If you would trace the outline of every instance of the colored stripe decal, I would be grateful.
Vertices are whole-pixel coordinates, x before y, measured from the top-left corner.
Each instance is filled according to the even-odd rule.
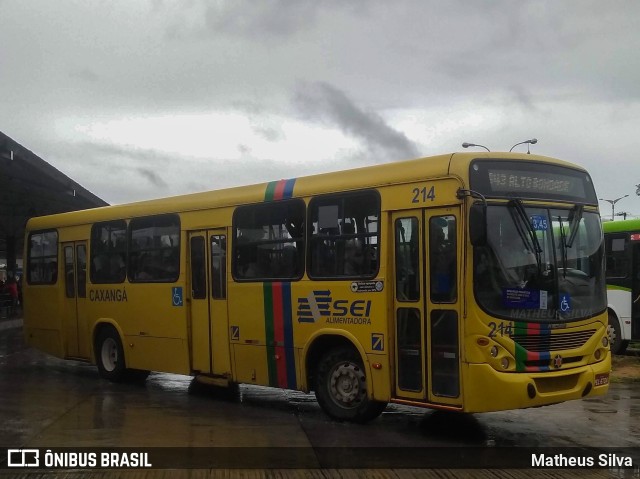
[[[291,284],[278,282],[269,283],[263,282],[266,344],[267,363],[269,376],[269,386],[292,389],[297,389],[294,351],[291,291]]]
[[[286,356],[286,367],[287,381],[290,389],[297,389],[295,365],[295,353],[293,335],[293,318],[292,311],[291,288],[291,283],[282,283],[282,287],[284,331],[284,340],[287,353]]]
[[[276,358],[277,382],[277,387],[287,387],[286,382],[286,366],[284,360],[286,356],[285,348],[283,347],[284,341],[283,309],[282,302],[282,283],[272,283],[273,309],[273,320],[274,338],[276,342],[275,350]]]
[[[550,369],[548,365],[550,358],[550,343],[547,341],[547,350],[542,352],[531,352],[526,350],[516,342],[514,342],[515,348],[514,354],[516,362],[516,371],[523,372],[547,371]],[[550,339],[551,333],[550,324],[520,322],[514,322],[515,335],[535,335],[541,337],[540,344],[543,344],[545,337]],[[547,366],[526,366],[525,361],[546,361]]]
[[[293,196],[293,191],[296,179],[289,179],[287,180],[281,180],[273,182],[268,183],[266,188],[265,195],[265,201],[272,201],[277,200],[288,199]]]
[[[273,300],[272,291],[270,283],[263,283],[264,297],[265,334],[267,360],[269,383],[270,386],[277,386],[277,375],[275,361],[274,339],[273,316]]]

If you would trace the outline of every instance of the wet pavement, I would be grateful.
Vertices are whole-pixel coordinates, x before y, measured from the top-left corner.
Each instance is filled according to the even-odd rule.
[[[0,330],[0,448],[160,448],[237,448],[243,452],[280,450],[285,447],[298,451],[326,448],[330,451],[353,448],[366,448],[380,452],[388,447],[461,448],[494,448],[498,451],[513,451],[517,448],[599,448],[603,447],[640,448],[640,383],[613,383],[607,396],[534,409],[470,415],[444,413],[391,404],[381,417],[364,426],[330,421],[320,409],[312,394],[243,385],[230,397],[209,388],[190,388],[192,378],[152,372],[145,384],[115,384],[99,379],[95,366],[53,358],[24,346],[21,327]],[[565,469],[551,473],[539,469],[534,471],[511,471],[506,477],[640,477],[640,470]],[[373,477],[364,469],[326,469],[279,469],[278,477],[331,477],[337,474],[344,477]],[[272,477],[274,470],[218,469],[211,467],[202,470],[181,471],[186,477]],[[481,470],[459,470],[457,474],[440,468],[433,477],[500,477]],[[389,469],[376,472],[375,477],[424,477],[427,472],[408,469]],[[26,477],[30,471],[20,472],[0,469],[0,477]],[[79,471],[58,472],[56,477],[81,477]],[[106,477],[110,471],[92,471],[90,477]],[[127,477],[128,471],[117,471],[117,477]],[[137,471],[133,477],[148,477]],[[167,473],[156,469],[153,475]]]

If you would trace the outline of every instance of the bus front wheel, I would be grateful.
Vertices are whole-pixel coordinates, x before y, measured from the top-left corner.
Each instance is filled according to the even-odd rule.
[[[608,332],[610,343],[610,349],[613,354],[623,354],[628,346],[629,341],[623,340],[622,338],[620,322],[615,314],[609,311],[608,316]]]
[[[362,423],[369,421],[380,415],[386,406],[385,402],[374,401],[368,398],[366,374],[359,355],[353,348],[337,348],[329,351],[323,356],[318,365],[316,376],[315,392],[318,402],[323,410],[331,417],[338,420]]]
[[[120,338],[116,331],[112,327],[101,329],[96,339],[95,350],[97,364],[100,376],[113,382],[121,382],[125,377],[126,368],[125,370],[124,352]]]

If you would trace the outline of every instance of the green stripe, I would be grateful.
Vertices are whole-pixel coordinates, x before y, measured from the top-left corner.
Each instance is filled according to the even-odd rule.
[[[514,342],[515,350],[515,354],[514,354],[516,362],[516,371],[519,372],[525,371],[525,362],[527,358],[527,353],[525,349],[521,346],[518,343]]]
[[[618,290],[627,292],[631,293],[632,292],[631,288],[624,287],[620,286],[612,285],[608,285],[606,286],[607,290]]]
[[[265,323],[266,349],[269,380],[269,386],[278,387],[277,371],[275,361],[275,341],[274,328],[273,305],[273,292],[270,283],[263,283],[264,297],[264,311]]]
[[[275,193],[275,189],[278,181],[274,181],[267,184],[265,195],[265,201],[271,201],[274,199]]]
[[[516,363],[516,371],[520,372],[525,370],[525,363],[527,356],[527,351],[514,340],[514,356]],[[522,322],[514,321],[513,330],[513,335],[528,335],[528,323]]]
[[[624,232],[640,232],[640,219],[634,219],[632,220],[613,221],[603,222],[602,226],[605,233]]]

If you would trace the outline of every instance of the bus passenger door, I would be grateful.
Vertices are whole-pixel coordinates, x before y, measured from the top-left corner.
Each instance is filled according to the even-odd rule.
[[[462,334],[460,323],[460,299],[458,274],[461,251],[459,237],[459,207],[425,209],[424,226],[426,261],[426,293],[427,301],[426,328],[427,348],[429,352],[428,365],[430,375],[428,402],[452,406],[462,406],[462,400],[460,376],[461,356],[460,338]]]
[[[459,281],[457,271],[459,248],[459,208],[440,208],[425,210],[413,210],[398,212],[392,215],[394,233],[394,284],[395,390],[397,398],[456,407],[461,405],[460,372]]]
[[[424,253],[422,233],[423,229],[423,214],[421,210],[411,210],[392,214],[394,234],[394,301],[395,371],[395,395],[400,398],[422,402],[426,399],[428,376],[426,367],[424,307],[425,303],[423,282],[424,274]]]
[[[225,229],[192,232],[189,235],[189,264],[191,289],[190,300],[191,326],[191,356],[192,370],[205,374],[224,376],[231,373],[226,293],[227,237]]]
[[[63,255],[65,263],[65,274],[63,279],[65,290],[65,312],[63,322],[63,328],[66,346],[66,355],[70,357],[88,358],[90,342],[86,309],[86,283],[87,249],[86,242],[70,242],[62,244]]]

